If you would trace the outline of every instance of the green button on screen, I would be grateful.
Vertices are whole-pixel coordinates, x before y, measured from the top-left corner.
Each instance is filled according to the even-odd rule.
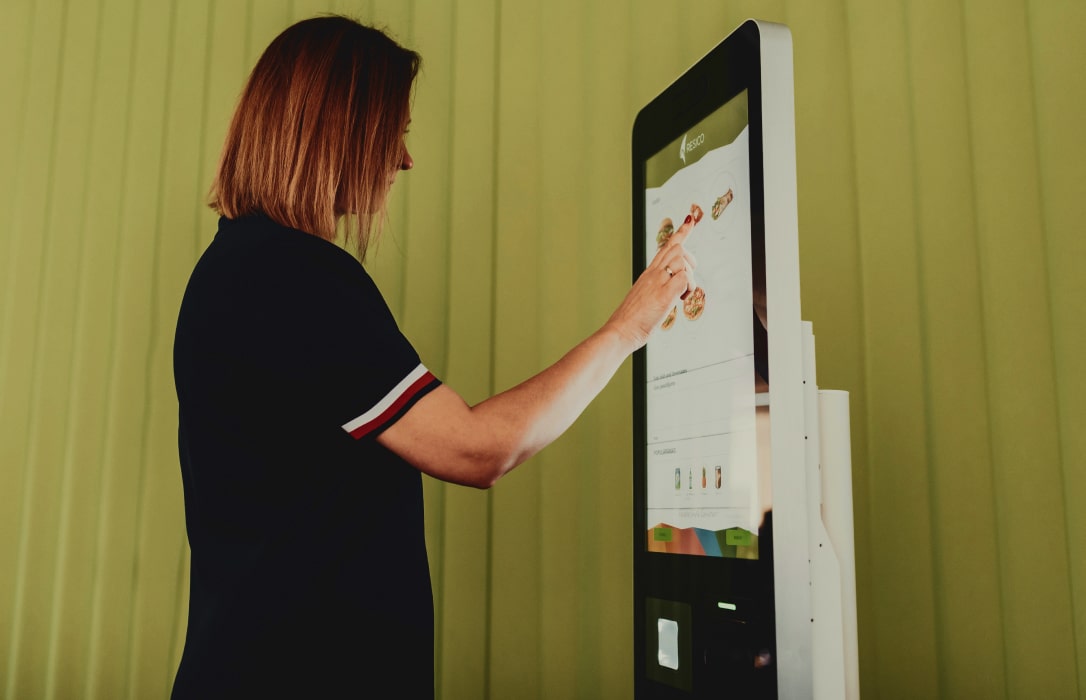
[[[725,532],[725,541],[727,545],[740,546],[749,546],[752,541],[751,533],[740,529],[730,529]]]

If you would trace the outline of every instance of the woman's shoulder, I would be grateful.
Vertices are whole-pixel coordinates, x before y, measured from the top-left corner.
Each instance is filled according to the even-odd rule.
[[[308,289],[317,292],[337,287],[343,292],[352,287],[355,293],[377,293],[376,287],[363,266],[349,253],[335,243],[279,223],[263,215],[255,215],[236,219],[220,218],[218,230],[212,242],[201,257],[194,274],[209,277],[211,281],[219,280],[235,288],[273,286],[277,289],[293,289],[298,292]]]

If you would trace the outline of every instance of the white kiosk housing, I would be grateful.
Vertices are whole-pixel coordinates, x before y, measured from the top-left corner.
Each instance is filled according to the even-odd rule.
[[[695,292],[676,306],[634,361],[634,543],[635,689],[638,698],[739,697],[858,698],[854,555],[847,392],[817,390],[812,324],[801,322],[791,33],[782,25],[748,19],[639,112],[633,131],[633,242],[635,279],[680,226],[693,226],[685,244],[698,260]]]

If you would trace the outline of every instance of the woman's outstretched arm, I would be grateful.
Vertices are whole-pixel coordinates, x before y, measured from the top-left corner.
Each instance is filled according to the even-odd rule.
[[[648,265],[604,327],[573,348],[557,362],[522,383],[471,407],[452,388],[442,385],[419,400],[404,416],[377,437],[378,442],[423,472],[441,480],[482,488],[490,488],[499,478],[561,436],[606,385],[626,357],[642,346],[680,296],[693,289],[691,259],[682,245],[692,226],[689,217]]]

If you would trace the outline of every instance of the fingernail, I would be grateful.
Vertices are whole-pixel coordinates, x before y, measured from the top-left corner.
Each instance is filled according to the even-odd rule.
[[[680,297],[681,300],[685,301],[690,292],[689,288],[688,290],[684,291],[684,292]]]
[[[684,225],[690,223],[692,219],[692,215],[687,215],[684,221]]]

